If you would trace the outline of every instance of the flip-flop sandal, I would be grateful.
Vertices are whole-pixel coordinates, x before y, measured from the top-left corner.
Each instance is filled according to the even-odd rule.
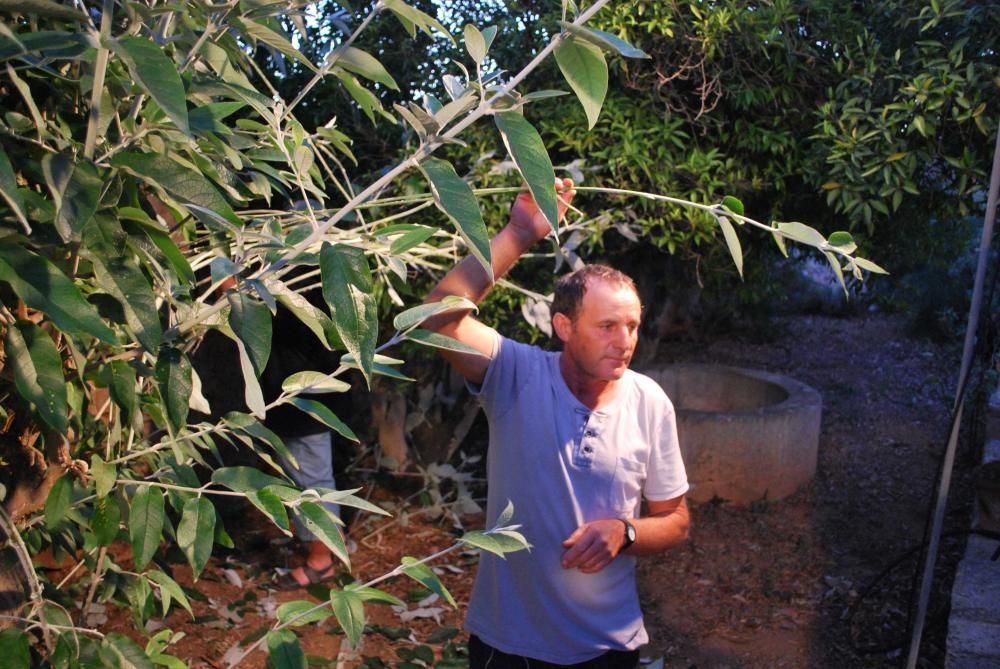
[[[309,582],[303,585],[296,580],[290,571],[278,575],[272,582],[272,587],[279,591],[291,591],[305,589],[313,585],[321,584],[325,582],[333,580],[337,575],[337,571],[334,564],[323,571],[314,569],[305,563],[303,570]]]

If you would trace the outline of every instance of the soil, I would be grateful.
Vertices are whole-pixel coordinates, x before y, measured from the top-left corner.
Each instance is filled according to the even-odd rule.
[[[639,585],[651,642],[643,654],[670,669],[899,667],[909,644],[907,614],[922,561],[918,553],[876,580],[880,573],[921,542],[949,429],[949,411],[960,357],[956,350],[911,336],[902,317],[868,314],[845,319],[816,316],[789,317],[772,322],[764,335],[727,335],[661,346],[661,362],[700,361],[750,367],[784,374],[817,388],[824,402],[818,469],[814,480],[791,497],[739,507],[720,500],[693,506],[690,541],[665,555],[640,560]],[[173,575],[200,596],[193,603],[195,618],[180,610],[169,615],[166,626],[187,635],[168,649],[193,667],[223,667],[273,623],[276,607],[291,600],[323,601],[324,591],[277,593],[267,587],[274,567],[297,561],[296,547],[250,516],[228,516],[227,525],[239,549],[213,559],[197,583],[179,563]],[[348,650],[334,621],[295,628],[313,667],[400,666],[432,648],[462,664],[464,635],[459,631],[476,564],[475,553],[457,550],[432,563],[438,576],[457,601],[457,609],[405,576],[378,585],[409,603],[404,613],[385,605],[367,605],[369,631],[360,649]],[[456,507],[419,505],[456,491],[446,483],[421,493],[422,479],[398,478],[387,486],[369,477],[363,493],[397,508],[392,519],[359,515],[351,524],[353,577],[364,582],[393,570],[404,555],[426,556],[452,545],[461,527],[472,529],[482,523],[481,515],[458,516]],[[921,653],[921,667],[943,667],[949,593],[954,568],[964,546],[964,536],[944,541]],[[956,464],[946,530],[968,528],[971,447],[963,446]],[[112,609],[102,630],[132,634],[133,620]],[[256,650],[239,665],[254,669],[265,667],[265,654]],[[467,480],[476,497],[482,497],[481,484]],[[482,446],[466,443],[466,453]]]

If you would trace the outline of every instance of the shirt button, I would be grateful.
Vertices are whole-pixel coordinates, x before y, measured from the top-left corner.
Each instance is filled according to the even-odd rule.
[[[591,446],[586,446],[583,448],[583,452],[587,454],[588,454],[592,453],[593,449]]]
[[[588,437],[592,437],[596,436],[595,432],[592,430],[587,430],[584,434]]]

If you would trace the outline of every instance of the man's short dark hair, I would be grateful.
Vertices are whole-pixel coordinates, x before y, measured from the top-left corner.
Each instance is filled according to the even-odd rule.
[[[575,271],[560,278],[556,283],[551,313],[562,313],[573,321],[576,317],[586,291],[591,282],[598,281],[629,288],[638,296],[638,291],[633,280],[627,275],[620,271],[606,265],[592,264]]]

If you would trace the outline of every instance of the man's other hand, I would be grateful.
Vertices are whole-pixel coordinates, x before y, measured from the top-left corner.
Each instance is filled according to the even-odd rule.
[[[552,227],[541,212],[530,191],[526,190],[519,193],[511,210],[510,219],[510,224],[515,230],[526,238],[536,241],[543,239],[552,231]],[[558,202],[558,220],[562,221],[576,192],[573,188],[573,182],[570,178],[556,179],[555,185]]]
[[[566,549],[561,561],[562,567],[566,569],[578,569],[584,573],[595,573],[603,569],[617,556],[625,542],[625,527],[620,519],[604,519],[586,523],[575,530],[561,545]]]

